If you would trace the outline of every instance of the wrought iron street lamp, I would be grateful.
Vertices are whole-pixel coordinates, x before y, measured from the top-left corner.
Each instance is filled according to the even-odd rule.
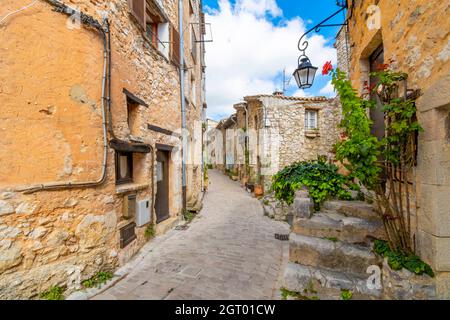
[[[299,60],[298,67],[295,71],[293,75],[300,89],[309,88],[311,87],[314,81],[315,75],[318,68],[313,66],[312,65],[309,59],[306,55],[303,54],[303,55],[299,57]]]
[[[332,27],[346,25],[346,22],[339,24],[323,24],[347,8],[347,1],[337,1],[337,4],[342,8],[327,18],[322,21],[318,24],[304,33],[300,39],[298,43],[298,48],[301,54],[298,60],[298,66],[293,75],[296,80],[298,87],[302,89],[310,88],[313,84],[315,77],[316,72],[318,68],[312,65],[309,59],[306,55],[305,52],[309,44],[305,37],[308,34],[312,32],[312,31],[319,32],[321,27]]]

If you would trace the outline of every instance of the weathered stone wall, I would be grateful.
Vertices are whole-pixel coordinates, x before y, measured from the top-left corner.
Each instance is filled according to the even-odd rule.
[[[178,69],[143,38],[141,31],[129,12],[127,0],[101,1],[64,1],[101,20],[100,10],[105,11],[111,23],[112,51],[112,120],[115,136],[128,141],[130,133],[127,122],[126,98],[123,92],[124,87],[147,103],[149,108],[140,105],[138,134],[143,141],[153,146],[153,154],[135,155],[135,183],[119,187],[115,185],[114,150],[108,150],[107,179],[103,185],[94,188],[41,192],[28,195],[15,191],[19,188],[42,183],[96,180],[100,177],[102,160],[101,84],[103,63],[103,45],[101,37],[95,30],[71,25],[66,16],[53,11],[48,3],[41,1],[29,9],[10,18],[0,28],[2,43],[0,50],[0,95],[1,107],[0,126],[3,138],[0,142],[0,298],[32,298],[53,285],[67,285],[69,289],[77,289],[81,281],[101,270],[111,270],[127,261],[145,242],[144,227],[136,229],[138,239],[123,249],[119,248],[119,229],[131,221],[122,218],[123,195],[136,192],[138,200],[151,199],[156,190],[156,180],[154,171],[156,143],[178,146],[180,142],[179,138],[148,130],[147,123],[176,132],[181,126]],[[170,207],[171,221],[177,221],[181,208],[181,181],[180,152],[175,150],[171,160]],[[166,0],[161,2],[172,24],[178,26],[177,1]],[[0,17],[24,5],[21,0],[8,0],[0,5]]]
[[[203,67],[202,63],[204,60],[203,56],[204,43],[201,41],[203,36],[200,29],[200,14],[202,10],[200,1],[194,0],[186,0],[183,7],[185,24],[184,29],[185,44],[184,48],[185,56],[185,63],[187,67],[185,74],[185,88],[187,123],[187,129],[190,135],[189,139],[187,173],[187,205],[188,209],[198,211],[201,207],[203,179],[202,158],[203,134],[202,126],[204,119],[202,118],[205,100],[202,93],[204,77]],[[196,43],[192,41],[191,33],[195,34]]]
[[[350,57],[350,46],[348,34],[348,26],[342,26],[337,35],[334,46],[337,52],[337,65],[340,70],[345,72],[348,74],[350,71],[350,67],[349,63]]]
[[[415,169],[415,183],[417,215],[413,215],[413,222],[417,227],[414,231],[418,254],[437,271],[437,292],[439,297],[449,298],[450,286],[450,201],[448,195],[450,191],[450,164],[450,136],[449,132],[450,104],[450,22],[448,18],[450,7],[448,1],[427,1],[419,0],[413,1],[399,0],[395,1],[379,0],[369,13],[369,7],[375,3],[371,1],[350,1],[350,7],[354,7],[349,26],[349,35],[351,51],[350,58],[350,77],[355,88],[361,90],[368,79],[368,58],[378,45],[383,44],[385,62],[393,59],[392,68],[409,73],[408,89],[421,89],[422,95],[416,102],[418,110],[418,119],[425,131],[419,134],[418,163]],[[369,29],[368,20],[374,21],[375,28]]]
[[[341,108],[338,100],[320,97],[314,98],[298,98],[279,96],[258,96],[256,97],[247,97],[249,117],[250,153],[250,178],[254,181],[258,180],[258,171],[265,190],[269,189],[271,181],[271,176],[283,168],[297,161],[314,160],[321,154],[331,159],[333,158],[332,148],[339,138],[338,124],[341,118]],[[309,131],[305,130],[305,110],[314,110],[318,112],[318,130]],[[240,117],[238,113],[238,124]]]

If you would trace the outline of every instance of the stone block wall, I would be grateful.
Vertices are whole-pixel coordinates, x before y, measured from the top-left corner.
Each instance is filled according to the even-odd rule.
[[[258,96],[245,98],[248,104],[249,119],[250,165],[251,178],[255,180],[259,172],[266,191],[270,188],[271,176],[283,168],[297,161],[315,160],[319,154],[333,160],[333,146],[339,139],[338,125],[341,118],[341,107],[337,99],[327,99],[323,97],[309,98],[300,98],[271,95]],[[318,112],[318,130],[310,131],[305,130],[305,110],[313,110]]]
[[[371,1],[348,1],[353,11],[349,22],[348,33],[351,50],[349,63],[351,67],[350,78],[355,88],[361,91],[368,78],[368,58],[379,45],[383,45],[385,62],[393,59],[392,68],[408,73],[408,89],[421,90],[421,95],[416,102],[418,112],[417,117],[424,130],[419,136],[417,165],[414,169],[415,206],[417,209],[414,218],[416,227],[413,231],[418,252],[425,261],[431,264],[437,274],[437,297],[449,298],[450,286],[450,231],[449,227],[450,207],[448,194],[450,190],[449,178],[450,140],[449,128],[450,106],[450,22],[448,18],[450,7],[449,2],[436,0],[430,1],[419,0],[413,1],[399,0],[393,1],[381,0],[375,4]],[[368,23],[369,20],[376,23]]]

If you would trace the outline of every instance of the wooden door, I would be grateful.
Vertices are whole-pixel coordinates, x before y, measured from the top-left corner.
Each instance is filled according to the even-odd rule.
[[[159,223],[169,218],[169,159],[170,159],[168,151],[157,150],[157,166],[156,170],[157,176],[157,189],[155,203],[155,210],[157,219],[156,223]]]
[[[383,138],[385,134],[385,125],[384,112],[382,109],[382,104],[379,98],[376,93],[371,93],[370,99],[376,102],[376,107],[370,110],[370,117],[373,122],[372,133],[374,135],[379,139]],[[377,48],[369,58],[370,62],[370,72],[374,72],[378,70],[379,66],[384,63],[384,51],[382,45]],[[379,81],[378,77],[370,76],[370,87],[373,88],[377,85]]]

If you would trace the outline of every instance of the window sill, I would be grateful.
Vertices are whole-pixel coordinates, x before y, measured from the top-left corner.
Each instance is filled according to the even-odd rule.
[[[132,218],[128,218],[130,219],[121,218],[125,220],[118,221],[120,222],[117,223],[117,229],[119,230],[128,225],[129,225],[129,224],[134,222],[134,217]]]
[[[305,136],[308,138],[313,138],[320,137],[320,134],[318,130],[309,130],[305,131]]]
[[[144,190],[150,186],[148,183],[143,184],[133,183],[129,183],[117,186],[116,187],[116,194],[122,194],[134,191]]]

